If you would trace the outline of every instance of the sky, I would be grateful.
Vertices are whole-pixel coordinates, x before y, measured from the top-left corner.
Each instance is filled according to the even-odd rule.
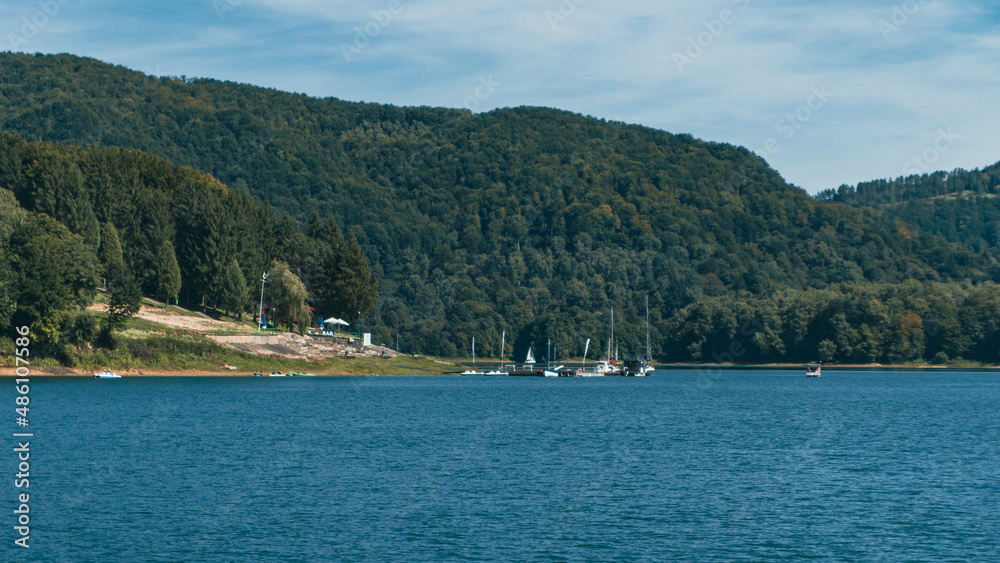
[[[111,0],[0,0],[0,50],[77,54],[128,67],[148,74],[215,78],[352,101],[468,108],[476,112],[526,105],[551,107],[747,147],[764,158],[790,182],[812,193],[844,184],[938,170],[984,168],[1000,159],[1000,4],[978,0],[841,0],[715,0],[711,1],[595,0],[177,0],[166,2]]]

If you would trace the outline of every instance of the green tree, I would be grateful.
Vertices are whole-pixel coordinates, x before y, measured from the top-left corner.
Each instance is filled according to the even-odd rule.
[[[106,280],[111,272],[119,272],[125,268],[122,248],[116,227],[111,222],[107,222],[100,225],[100,244],[98,250],[98,257],[102,268],[101,275]]]
[[[97,248],[100,236],[100,229],[85,187],[83,176],[73,155],[67,154],[55,146],[35,144],[30,146],[29,151],[33,153],[24,172],[24,181],[21,185],[21,200],[28,202],[28,208],[35,212],[44,213],[60,221],[73,232],[82,236],[85,243],[93,249]]]
[[[228,315],[231,310],[237,315],[237,319],[241,318],[242,314],[246,308],[248,301],[248,285],[245,277],[237,261],[233,258],[227,268],[223,278],[222,297],[223,304]]]
[[[820,360],[827,363],[833,359],[837,352],[837,345],[832,341],[827,339],[820,342],[817,350]]]
[[[320,233],[321,238],[314,243],[318,246],[317,271],[310,279],[316,306],[322,314],[355,319],[372,309],[378,300],[377,284],[359,243],[353,235],[346,241],[331,219]]]
[[[107,327],[109,331],[121,330],[125,325],[126,320],[138,312],[141,306],[142,294],[140,285],[133,275],[127,270],[123,269],[111,273],[107,279],[108,302],[108,320]]]
[[[158,294],[164,295],[165,306],[169,305],[171,299],[176,300],[179,295],[182,281],[181,274],[172,242],[166,239],[160,246],[157,255],[156,262],[157,266],[156,268],[157,286]]]
[[[300,279],[291,271],[286,263],[277,260],[272,266],[268,279],[268,299],[272,306],[272,317],[277,325],[279,319],[283,319],[289,330],[295,325],[300,333],[304,335],[311,321],[310,311],[306,303],[307,291]]]
[[[30,325],[37,323],[53,328],[57,322],[58,312],[75,307],[85,307],[93,301],[97,284],[98,267],[96,256],[79,235],[72,234],[65,226],[45,215],[27,214],[17,229],[11,233],[7,252],[10,260],[10,283],[7,292],[13,292],[16,308],[12,319],[15,325]]]

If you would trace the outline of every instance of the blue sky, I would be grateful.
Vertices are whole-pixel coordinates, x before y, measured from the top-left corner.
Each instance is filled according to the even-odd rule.
[[[506,106],[543,105],[748,147],[768,160],[787,180],[812,192],[841,184],[941,169],[982,167],[1000,161],[1000,7],[987,1],[875,0],[816,1],[808,0],[621,1],[583,0],[353,0],[184,0],[161,2],[107,0],[0,1],[0,40],[4,50],[84,55],[156,75],[211,77],[348,100],[469,108],[479,112]]]

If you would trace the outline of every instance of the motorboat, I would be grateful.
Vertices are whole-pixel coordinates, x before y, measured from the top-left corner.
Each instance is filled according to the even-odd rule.
[[[109,369],[106,369],[100,372],[96,372],[93,374],[95,378],[106,379],[112,379],[121,378],[121,376],[115,373]]]
[[[591,369],[581,369],[577,372],[580,377],[600,377],[620,375],[619,371],[615,366],[613,360],[597,361]]]

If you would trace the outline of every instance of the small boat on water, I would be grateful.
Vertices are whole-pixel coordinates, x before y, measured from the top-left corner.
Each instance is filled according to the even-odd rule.
[[[106,369],[101,372],[96,372],[93,374],[95,378],[106,379],[110,379],[121,378],[121,376],[115,373],[109,369]]]
[[[577,375],[580,377],[596,377],[615,376],[620,374],[614,364],[613,360],[597,361],[591,369],[583,368],[577,370]]]
[[[817,377],[815,378],[821,377],[821,363],[816,364],[806,364],[806,376],[809,377]]]
[[[284,374],[280,371],[276,371],[278,372],[273,372],[268,376],[271,377],[286,377],[286,374]]]
[[[622,374],[631,377],[644,377],[649,376],[652,370],[652,366],[647,365],[645,359],[638,357],[634,360],[625,360],[622,364]]]

